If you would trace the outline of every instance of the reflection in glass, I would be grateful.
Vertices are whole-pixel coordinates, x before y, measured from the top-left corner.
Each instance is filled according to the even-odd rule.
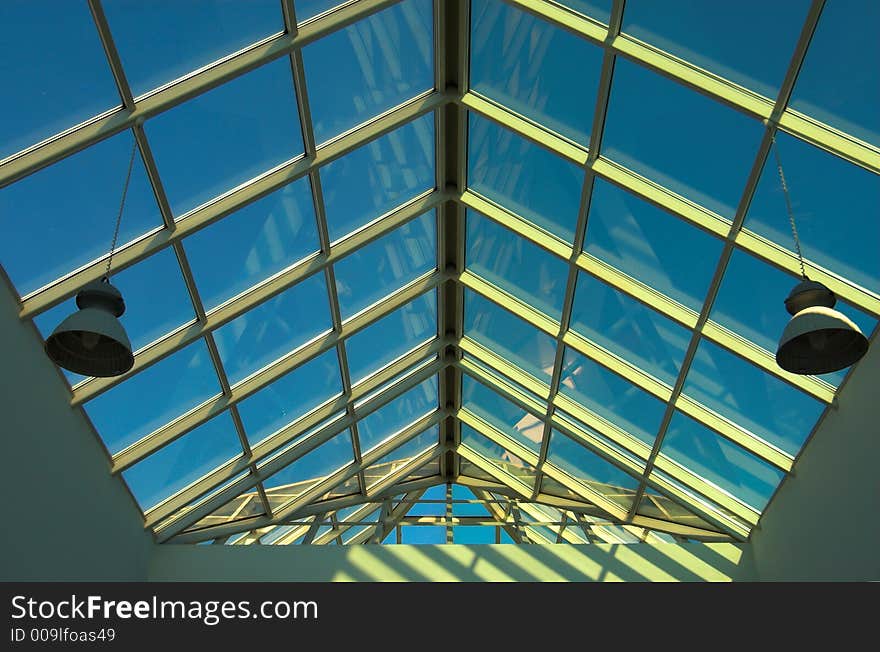
[[[690,331],[636,300],[606,284],[589,274],[580,272],[576,286],[571,322],[571,328],[643,370],[670,385],[674,384],[690,340]]]
[[[228,411],[218,416],[150,455],[145,459],[123,472],[123,476],[142,510],[146,511],[211,471],[242,454],[241,445]]]
[[[698,348],[686,381],[683,392],[793,456],[797,455],[815,423],[824,410],[824,405],[801,391],[739,357],[703,339]]]
[[[568,270],[567,263],[479,213],[467,210],[467,240],[466,262],[468,269],[557,320],[561,317]]]
[[[214,332],[218,349],[230,383],[234,384],[319,335],[331,329],[331,323],[324,274],[317,273],[301,281],[282,293],[251,309]]]
[[[346,319],[425,273],[436,267],[437,255],[435,211],[420,216],[347,256],[334,265],[337,292],[342,319]]]
[[[320,171],[330,241],[336,241],[435,186],[434,139],[434,114],[426,114],[322,167]]]
[[[471,55],[470,82],[471,88],[583,145],[588,144],[603,54],[602,49],[585,40],[498,0],[473,0],[471,8]]]
[[[476,293],[465,288],[465,316],[464,329],[465,335],[475,340],[502,358],[514,364],[549,386],[556,352],[556,343],[555,339]]]
[[[682,524],[708,530],[717,530],[716,526],[712,525],[668,497],[647,487],[645,491],[637,513],[644,516]]]
[[[767,3],[756,0],[749,0],[732,3],[709,3],[698,0],[665,0],[662,4],[649,0],[629,0],[624,11],[622,31],[767,97],[775,100],[787,69],[810,5],[809,0],[791,0],[787,2]]]
[[[540,450],[544,426],[542,420],[504,398],[486,386],[465,374],[462,379],[462,407],[472,412],[511,438],[537,454]],[[510,456],[509,461],[516,459]]]
[[[652,444],[656,436],[665,408],[665,404],[621,377],[588,358],[567,347],[565,354],[559,392],[576,401],[586,408],[598,414],[648,445]]]
[[[148,120],[145,126],[160,175],[174,215],[179,216],[237,186],[303,153],[303,145],[289,61],[282,57],[228,82]]]
[[[219,384],[205,344],[200,340],[147,368],[85,404],[85,409],[111,454],[115,454],[220,392]]]
[[[0,25],[4,26],[0,49],[0,83],[5,90],[0,117],[0,160],[120,104],[120,99],[95,26],[85,2],[54,2],[49,11],[41,2],[0,2]]]
[[[365,470],[365,477],[368,486],[376,483],[389,474],[397,470],[428,449],[438,445],[439,439],[439,427],[435,425],[404,443],[380,459]]]
[[[661,452],[688,469],[736,497],[761,512],[784,475],[783,472],[763,462],[735,444],[721,437],[683,414],[676,412],[665,435]]]
[[[531,465],[485,437],[465,424],[461,424],[461,442],[465,445],[482,455],[505,472],[512,475],[528,486],[533,487],[535,482],[535,468]],[[471,464],[462,462],[462,474],[468,475],[472,477],[483,478],[494,482],[498,482],[495,478]]]
[[[132,145],[132,133],[125,132],[94,145],[0,190],[0,261],[19,293],[23,296],[108,253]],[[117,248],[162,225],[160,213],[140,156],[136,154],[120,230]]]
[[[793,207],[799,237],[804,257],[874,292],[880,292],[880,261],[877,244],[880,240],[880,222],[877,218],[877,208],[880,204],[880,180],[877,175],[789,135],[777,133],[776,141]],[[786,211],[786,206],[775,160],[771,154],[767,159],[746,219],[744,226],[791,250],[795,249]]]
[[[365,453],[376,447],[380,443],[426,415],[438,409],[438,378],[434,375],[415,387],[407,391],[380,408],[364,417],[358,421],[358,432],[361,452]]]
[[[297,23],[301,24],[343,3],[346,0],[295,0],[294,4],[295,6]]]
[[[696,311],[700,311],[723,244],[705,232],[604,180],[596,179],[592,193],[584,250],[638,280],[654,288]]]
[[[385,111],[433,87],[433,33],[432,4],[430,0],[406,0],[307,45],[302,51],[316,141],[320,144]]]
[[[186,238],[184,245],[205,309],[209,310],[320,249],[308,177],[303,177],[246,206]]]
[[[138,96],[283,30],[284,26],[278,3],[271,0],[250,0],[246,4],[219,0],[204,0],[180,2],[140,2],[132,0],[105,0],[103,6],[133,94]]]
[[[487,119],[470,112],[468,144],[468,187],[473,190],[568,242],[573,242],[584,175],[582,169]]]
[[[755,158],[763,131],[761,123],[647,69],[624,59],[616,61],[602,151],[603,155],[687,198],[727,218],[732,218],[743,191],[748,173]],[[671,147],[676,151],[674,156],[668,155]]]
[[[352,336],[345,341],[352,384],[355,384],[371,373],[378,370],[415,347],[435,337],[437,329],[436,306],[436,289],[417,297],[411,302],[383,317]]]
[[[571,8],[584,15],[597,20],[605,24],[609,23],[612,3],[612,0],[557,0],[558,4]]]
[[[342,393],[342,388],[336,352],[334,348],[295,368],[296,369],[279,378],[238,404],[239,411],[249,442],[253,446],[269,435],[300,417],[327,400]]]

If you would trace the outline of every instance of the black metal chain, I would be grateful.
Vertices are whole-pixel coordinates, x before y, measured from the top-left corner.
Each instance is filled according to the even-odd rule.
[[[112,259],[117,242],[120,228],[121,220],[128,190],[137,146],[136,138],[133,137],[133,141],[128,168],[123,190],[115,227],[113,238],[111,243],[110,252],[108,259],[105,273],[105,277],[109,277]]]
[[[778,146],[774,135],[772,138],[772,146],[785,199],[790,224],[800,265],[802,279],[807,279],[805,272],[804,262],[792,207],[787,185],[782,166],[778,150]]]

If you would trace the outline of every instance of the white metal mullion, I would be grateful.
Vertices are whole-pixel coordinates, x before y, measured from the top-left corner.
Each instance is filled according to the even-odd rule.
[[[776,101],[770,119],[766,122],[764,135],[744,189],[704,302],[662,419],[638,489],[628,515],[630,519],[636,514],[670,423],[675,411],[675,405],[681,393],[702,336],[702,331],[708,319],[735,246],[735,240],[742,227],[750,204],[756,190],[781,116],[786,108],[824,4],[824,0],[813,0]],[[826,405],[825,412],[831,407]]]
[[[550,391],[543,423],[543,430],[538,463],[536,467],[536,478],[532,499],[536,498],[540,492],[544,475],[542,467],[548,453],[551,428],[551,418],[555,410],[553,399],[558,392],[561,379],[565,348],[564,338],[570,324],[579,269],[577,262],[584,244],[595,177],[592,164],[598,158],[608,108],[616,54],[612,49],[606,49],[604,53],[591,130],[587,162],[571,256],[568,262],[569,269],[559,328],[556,338],[557,348],[551,376]],[[615,0],[606,39],[610,43],[619,33],[622,22],[625,0]]]

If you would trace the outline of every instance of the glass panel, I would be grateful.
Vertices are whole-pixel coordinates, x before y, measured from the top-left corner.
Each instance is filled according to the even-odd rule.
[[[481,417],[488,423],[538,455],[543,434],[543,422],[537,417],[504,398],[481,383],[466,375],[462,379],[462,407]]]
[[[515,544],[515,542],[510,536],[507,531],[502,528],[500,531],[500,544]]]
[[[733,3],[708,3],[697,0],[676,0],[659,3],[648,0],[627,2],[623,17],[623,31],[688,61],[775,100],[787,69],[810,5],[809,0],[797,0],[781,3],[767,3],[757,0]]]
[[[701,309],[707,289],[715,270],[722,247],[721,241],[610,183],[596,178],[591,199],[584,250],[696,311]]]
[[[558,431],[552,430],[547,457],[548,461],[554,464],[572,476],[628,510],[639,485],[638,480],[600,457],[596,454]]]
[[[337,293],[342,319],[346,319],[425,273],[435,268],[437,263],[436,222],[435,212],[431,211],[413,220],[347,256],[334,265]]]
[[[506,472],[516,477],[528,486],[533,487],[535,480],[535,470],[533,466],[493,442],[465,424],[461,424],[461,442],[478,452]],[[474,476],[469,470],[467,474],[473,477],[484,478],[497,483],[498,480],[481,470],[476,470]],[[468,468],[472,468],[472,465],[468,464]]]
[[[728,218],[733,216],[758,149],[763,130],[761,123],[685,87],[624,59],[619,59],[616,63],[606,126],[603,141],[603,154],[654,181]]]
[[[590,504],[584,498],[578,495],[560,483],[545,475],[542,479],[541,486],[541,493],[564,498],[575,500],[585,504]]]
[[[123,476],[142,509],[146,511],[211,471],[242,455],[241,445],[228,411],[220,415],[166,446],[153,453],[145,459],[123,472]]]
[[[120,321],[128,334],[133,350],[138,350],[184,324],[195,320],[195,313],[172,248],[167,248],[131,267],[127,268],[111,278],[111,282],[119,289],[123,296],[126,310]],[[37,316],[34,320],[44,337],[48,337],[63,319],[77,311],[75,297]],[[81,380],[83,376],[61,369],[72,384]]]
[[[147,368],[85,404],[85,409],[111,454],[116,454],[150,433],[212,397],[220,394],[219,384],[204,341],[200,340]]]
[[[575,10],[587,16],[607,24],[610,20],[612,0],[555,0],[560,4]]]
[[[588,358],[567,347],[564,359],[559,392],[608,420],[650,446],[655,439],[665,408],[664,403],[617,375]]]
[[[418,372],[425,369],[437,360],[438,356],[434,354],[406,368],[407,369],[395,376],[389,381],[382,384],[374,390],[355,402],[355,410],[359,410],[364,404],[370,402],[378,396],[382,395],[391,390],[391,388],[397,385]]]
[[[343,4],[344,0],[295,0],[294,4],[296,12],[297,23],[301,24],[339,5]]]
[[[645,516],[687,525],[708,530],[717,530],[717,527],[708,523],[700,517],[694,514],[671,499],[647,487],[638,510],[638,514]]]
[[[264,508],[255,487],[252,487],[203,518],[184,531],[188,532],[211,526],[221,525],[243,520],[265,514]],[[249,533],[242,533],[227,541],[225,545],[230,545],[237,540],[245,537]]]
[[[468,187],[565,240],[573,243],[584,176],[582,169],[489,120],[470,112],[468,151]]]
[[[495,526],[453,526],[453,543],[458,544],[495,544],[496,529]]]
[[[298,418],[332,397],[341,395],[342,388],[335,348],[301,365],[238,404],[238,408],[246,431],[249,443],[253,446],[269,435]]]
[[[309,44],[302,50],[316,141],[322,143],[383,112],[433,87],[433,33],[432,4],[430,0],[407,0]]]
[[[230,81],[149,120],[145,125],[160,174],[174,215],[178,216],[288,160],[302,154],[303,146],[289,61],[283,57]]]
[[[674,385],[691,336],[690,331],[636,300],[604,283],[589,274],[581,272],[577,279],[572,315],[571,328],[654,376],[670,385]]]
[[[470,84],[473,89],[583,145],[588,145],[603,55],[602,49],[583,39],[497,0],[473,0],[471,10],[471,37]]]
[[[880,178],[876,175],[793,137],[779,133],[776,138],[787,186],[792,200],[798,233],[805,258],[816,262],[830,270],[875,292],[880,292],[880,258],[877,254],[880,237],[880,220],[876,219],[880,198]],[[767,160],[744,226],[792,250],[794,246],[776,162],[772,154]]]
[[[466,265],[472,271],[557,320],[561,318],[568,271],[567,263],[475,211],[467,210],[467,238]]]
[[[880,68],[876,65],[880,57],[880,43],[877,39],[877,26],[880,22],[880,3],[855,0],[837,0],[825,5],[798,77],[790,104],[792,108],[815,117],[828,124],[875,145],[880,145],[880,113],[876,109],[880,102]]]
[[[21,295],[26,295],[70,272],[108,253],[118,210],[132,144],[132,136],[127,132],[103,141],[0,190],[0,229],[4,237],[0,239],[0,261]],[[136,155],[118,240],[120,246],[161,225],[161,217],[141,159]]]
[[[777,486],[784,476],[783,472],[763,462],[735,444],[719,436],[692,419],[676,411],[671,421],[660,452],[728,492],[759,511],[763,509]]]
[[[452,510],[454,516],[464,516],[491,517],[490,513],[484,504],[480,503],[453,503]],[[476,497],[470,489],[453,483],[452,490],[452,500],[477,500]]]
[[[797,454],[824,409],[823,404],[797,389],[737,356],[703,339],[699,346],[683,389],[685,393],[793,456]]]
[[[264,485],[273,507],[281,505],[297,497],[342,467],[353,462],[353,452],[349,431],[346,430],[288,465],[265,480]]]
[[[253,308],[214,332],[218,350],[230,383],[234,384],[322,333],[329,331],[332,327],[330,318],[325,279],[323,274],[317,273],[305,279],[273,298]]]
[[[798,282],[798,278],[781,271],[740,250],[734,250],[726,271],[710,316],[714,321],[742,335],[771,352],[775,352],[782,332],[791,317],[784,307],[784,299]],[[853,320],[867,337],[874,331],[877,321],[839,300],[834,308]],[[842,381],[849,369],[819,376],[824,380],[836,386]]]
[[[492,367],[482,362],[478,358],[464,353],[461,358],[479,369],[485,374],[496,381],[506,383],[513,386],[519,393],[524,395],[539,404],[546,406],[547,400],[506,376]],[[549,395],[549,383],[544,383],[546,386],[546,391]]]
[[[320,171],[328,230],[331,241],[336,241],[422,193],[435,187],[434,138],[434,114],[426,114],[322,167]]]
[[[320,249],[319,245],[308,177],[303,177],[186,238],[184,245],[205,309],[209,310]]]
[[[406,544],[445,544],[446,540],[446,526],[400,526],[401,536],[401,543]]]
[[[205,0],[182,2],[165,1],[144,3],[136,0],[113,0],[102,3],[133,94],[138,96],[269,36],[283,31],[284,27],[278,3],[272,0],[251,0],[246,5],[224,0]]]
[[[465,289],[465,334],[503,358],[518,366],[523,370],[549,385],[555,356],[556,340],[481,296]]]
[[[346,412],[342,410],[331,416],[301,435],[281,446],[274,451],[270,457],[262,459],[257,465],[257,468],[261,470],[267,465],[275,461],[287,451],[297,445],[301,441],[310,437],[319,431],[328,428],[334,428],[339,432],[346,430],[341,424]]]
[[[172,523],[196,507],[202,504],[206,501],[218,495],[232,485],[240,481],[250,474],[246,471],[231,478],[194,499],[167,518],[161,522],[163,526]]]
[[[3,38],[0,42],[0,84],[11,92],[5,92],[0,122],[0,160],[107,110],[120,105],[120,99],[97,32],[86,2],[55,3],[50,10],[44,5],[31,2],[2,2],[0,6],[0,25],[4,25]]]
[[[438,379],[435,375],[358,421],[358,433],[362,453],[367,452],[389,437],[413,423],[423,416],[437,409],[438,405]]]
[[[421,453],[437,445],[439,441],[439,428],[435,425],[409,440],[380,459],[365,470],[368,485],[374,484],[389,474],[399,469]]]
[[[408,516],[444,516],[446,508],[445,502],[439,503],[435,503],[417,502],[411,506],[407,513]],[[419,500],[421,501],[436,500],[445,501],[446,495],[446,485],[443,484],[430,487],[423,493]]]
[[[487,473],[475,465],[463,459],[461,461],[461,475],[464,476],[490,482],[496,483],[498,482],[492,475]]]
[[[436,337],[437,322],[436,315],[436,289],[417,297],[413,301],[394,311],[349,338],[345,343],[352,384],[356,383],[371,373],[379,369],[418,345]]]

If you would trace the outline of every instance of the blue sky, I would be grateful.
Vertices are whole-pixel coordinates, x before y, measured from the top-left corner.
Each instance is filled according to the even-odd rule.
[[[600,154],[727,218],[733,218],[763,133],[763,124],[623,58],[617,60]],[[144,126],[174,219],[305,152],[289,59],[282,57],[152,118]],[[0,109],[0,160],[122,104],[85,2],[61,2],[48,14],[30,1],[0,4],[0,51],[0,82],[13,91]],[[20,295],[25,297],[107,252],[133,135],[123,131],[0,190],[0,263]],[[588,148],[603,55],[600,48],[497,0],[473,0],[470,81],[472,89]],[[320,145],[434,86],[431,0],[406,0],[304,47],[302,55],[316,142]],[[717,4],[688,0],[628,0],[622,31],[773,99],[780,90],[809,2]],[[277,0],[137,3],[132,0],[105,0],[106,16],[135,97],[284,30]],[[777,137],[806,257],[875,293],[880,292],[878,176],[792,136]],[[302,177],[182,241],[202,302],[208,311],[320,250],[311,183]],[[600,178],[593,190],[583,250],[699,312],[724,243]],[[880,49],[871,26],[880,22],[880,4],[841,0],[827,4],[792,95],[791,106],[875,146],[880,145]],[[473,112],[468,117],[468,186],[569,243],[574,243],[584,170]],[[322,167],[319,173],[330,239],[335,242],[435,185],[435,117],[429,113]],[[710,343],[701,343],[683,391],[794,456],[822,409],[813,399]],[[117,453],[158,427],[222,392],[206,348],[199,340],[88,403],[85,408],[110,452]],[[579,272],[570,328],[673,386],[691,333],[592,276]],[[214,332],[222,364],[233,384],[332,328],[325,275],[318,272]],[[473,210],[465,215],[467,268],[558,320],[562,314],[568,264]],[[333,265],[343,321],[436,267],[437,215],[431,210]],[[781,302],[797,279],[742,251],[735,251],[709,317],[771,351],[788,318]],[[128,303],[123,322],[136,350],[197,318],[175,255],[170,247],[112,277]],[[124,477],[145,509],[242,452],[230,417],[223,413],[127,471]],[[674,415],[663,451],[759,510],[778,483],[779,473],[682,415]],[[332,349],[288,374],[239,405],[250,445],[343,391],[338,361]],[[664,404],[570,349],[565,350],[562,392],[652,445]],[[353,383],[437,333],[437,295],[431,290],[356,334],[344,343]],[[553,338],[469,290],[465,295],[465,333],[548,384],[556,351]],[[786,248],[793,247],[774,165],[766,165],[747,213],[744,227]],[[373,445],[437,405],[434,378],[363,421],[362,443]],[[124,244],[162,228],[159,208],[140,156],[136,157],[119,240]],[[517,429],[524,412],[474,381],[467,381],[464,401],[529,447],[537,445]],[[298,477],[351,461],[351,442],[344,433],[289,470]],[[585,479],[611,483],[572,441],[554,432],[550,452]],[[74,308],[72,298],[35,318],[44,337]],[[561,3],[605,23],[611,2],[577,0]],[[334,7],[335,2],[297,0],[300,23]],[[838,307],[870,335],[877,321],[842,302]],[[840,371],[825,378],[837,386],[846,375]]]

